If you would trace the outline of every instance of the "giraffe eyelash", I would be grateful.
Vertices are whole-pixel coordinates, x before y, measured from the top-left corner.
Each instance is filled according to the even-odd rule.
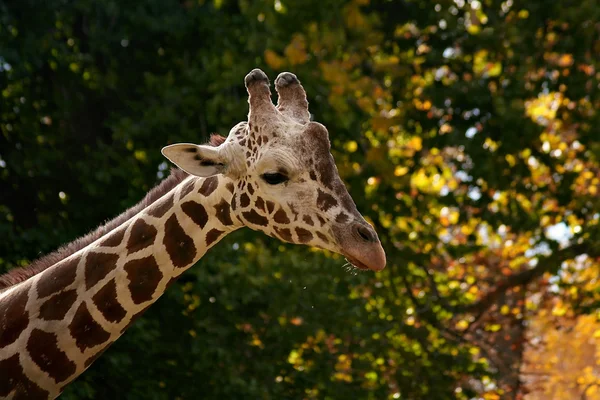
[[[288,181],[289,179],[287,176],[281,173],[277,172],[273,173],[265,173],[261,175],[261,178],[266,182],[271,185],[276,185]]]

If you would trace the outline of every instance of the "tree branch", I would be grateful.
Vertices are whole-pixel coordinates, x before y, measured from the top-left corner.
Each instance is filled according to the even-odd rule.
[[[544,273],[557,270],[564,261],[586,253],[591,256],[596,256],[596,254],[591,254],[592,249],[589,243],[585,242],[580,244],[575,244],[560,250],[555,251],[550,255],[543,259],[541,259],[535,267],[509,276],[500,282],[478,301],[469,305],[454,308],[457,313],[475,312],[480,313],[488,309],[497,299],[501,294],[514,287],[519,286],[526,286],[534,280],[542,276]]]

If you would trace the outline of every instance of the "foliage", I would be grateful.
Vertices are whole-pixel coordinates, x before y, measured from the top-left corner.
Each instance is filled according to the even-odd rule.
[[[0,238],[0,270],[22,265],[79,235],[137,201],[168,169],[158,150],[169,142],[205,140],[211,131],[226,133],[248,110],[241,77],[258,65],[272,77],[282,70],[293,70],[304,82],[315,118],[329,128],[338,167],[359,207],[377,227],[388,255],[388,267],[380,274],[346,274],[339,257],[305,248],[282,245],[247,230],[235,233],[207,255],[65,393],[64,398],[262,398],[374,399],[517,398],[527,390],[538,390],[526,375],[530,365],[547,372],[557,346],[569,346],[556,328],[576,326],[581,333],[568,341],[583,341],[595,332],[599,300],[600,120],[600,36],[600,11],[594,2],[498,0],[415,1],[360,0],[251,2],[246,0],[182,1],[145,0],[134,4],[95,0],[0,3]],[[577,393],[563,388],[565,398],[582,391],[598,368],[593,358],[573,362],[578,369],[559,385],[579,384]],[[525,342],[545,344],[523,351]]]

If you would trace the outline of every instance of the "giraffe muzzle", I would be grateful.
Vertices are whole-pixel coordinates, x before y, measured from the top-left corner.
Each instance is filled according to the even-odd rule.
[[[351,264],[360,269],[365,270],[380,271],[386,267],[386,255],[375,230],[365,222],[357,222],[349,226],[339,228],[337,236],[338,242],[342,249],[341,252]]]

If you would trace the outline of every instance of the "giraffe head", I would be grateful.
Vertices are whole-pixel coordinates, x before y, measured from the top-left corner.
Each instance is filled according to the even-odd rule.
[[[219,146],[188,144],[177,144],[165,147],[162,153],[187,173],[201,177],[222,174],[231,180],[231,213],[239,223],[287,242],[311,245],[342,254],[352,264],[361,269],[382,270],[386,263],[385,253],[375,231],[363,218],[340,178],[330,150],[328,131],[322,124],[311,122],[305,91],[296,76],[288,72],[281,73],[274,83],[279,97],[277,107],[272,103],[269,81],[265,73],[256,68],[246,76],[245,83],[249,96],[250,107],[248,121],[237,124]]]

